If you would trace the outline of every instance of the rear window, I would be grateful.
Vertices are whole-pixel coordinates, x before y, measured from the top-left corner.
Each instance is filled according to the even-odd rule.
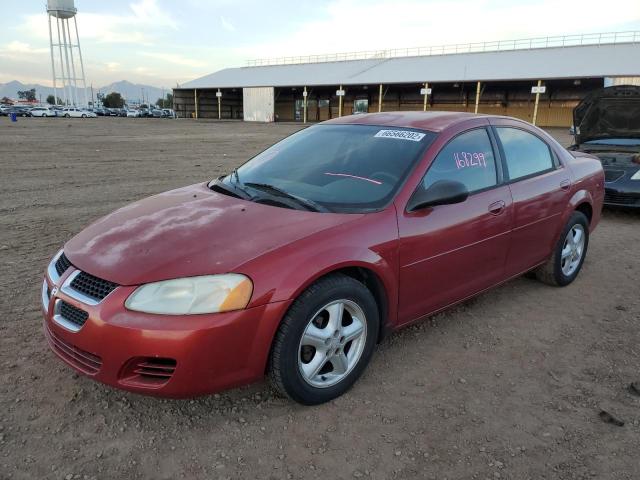
[[[437,135],[431,132],[405,128],[362,125],[317,125],[298,132],[264,151],[238,169],[239,178],[244,183],[260,183],[272,185],[289,193],[321,204],[333,211],[350,212],[370,211],[384,207],[392,198],[422,154]],[[224,182],[231,182],[231,177],[226,177]]]
[[[509,178],[515,180],[552,170],[554,167],[553,158],[549,146],[543,141],[532,134],[520,129],[505,127],[497,127],[496,131],[503,147]]]

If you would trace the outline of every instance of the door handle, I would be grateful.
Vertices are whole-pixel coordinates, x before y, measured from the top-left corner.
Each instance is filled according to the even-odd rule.
[[[506,205],[504,201],[500,200],[493,203],[489,205],[488,210],[491,214],[496,215],[497,215],[501,214],[504,210]]]
[[[562,181],[561,180],[560,187],[561,189],[566,191],[567,189],[568,191],[571,185],[571,184],[570,180],[566,179]]]

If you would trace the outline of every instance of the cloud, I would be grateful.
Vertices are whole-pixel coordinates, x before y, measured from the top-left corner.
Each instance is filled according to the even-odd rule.
[[[220,19],[222,26],[226,31],[231,32],[235,32],[236,30],[235,26],[231,23],[224,17],[220,15]]]
[[[136,23],[142,23],[148,25],[156,25],[162,27],[168,27],[176,30],[178,29],[178,25],[170,14],[162,10],[157,4],[157,0],[141,0],[140,2],[131,4],[130,7],[134,14]]]
[[[157,33],[162,33],[167,28],[178,30],[178,25],[171,15],[159,8],[156,0],[142,0],[138,2],[130,4],[130,10],[120,14],[100,14],[80,11],[76,17],[79,35],[82,40],[92,40],[103,43],[153,44]],[[25,15],[23,24],[19,27],[18,31],[27,31],[36,38],[48,40],[48,23],[47,16],[42,14]],[[56,36],[56,24],[53,23],[53,35]],[[70,26],[74,35],[74,25],[72,21]]]
[[[327,5],[324,16],[300,23],[265,42],[251,44],[234,49],[238,55],[253,58],[317,54],[463,43],[577,33],[610,31],[623,28],[631,22],[640,22],[640,2],[636,0],[619,0],[614,8],[604,8],[599,0],[568,0],[561,2],[554,0],[542,0],[534,2],[505,2],[498,0],[437,0],[433,1],[415,0],[334,0]]]
[[[175,54],[168,53],[148,52],[138,52],[140,55],[160,60],[164,62],[179,65],[197,68],[203,67],[207,65],[207,63],[200,60],[193,59],[185,57]]]

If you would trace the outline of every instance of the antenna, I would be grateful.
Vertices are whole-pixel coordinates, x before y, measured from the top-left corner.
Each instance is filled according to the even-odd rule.
[[[77,10],[74,4],[74,0],[48,0],[47,5],[51,59],[55,102],[57,105],[58,95],[58,82],[60,80],[64,104],[77,106],[81,104],[78,97],[78,82],[80,80],[84,94],[84,107],[88,106],[86,82],[76,17]],[[72,18],[75,32],[75,39],[72,35],[72,30],[70,24]],[[54,43],[54,31],[52,27],[55,18],[55,26],[56,39]],[[76,60],[79,60],[79,71],[76,71]]]

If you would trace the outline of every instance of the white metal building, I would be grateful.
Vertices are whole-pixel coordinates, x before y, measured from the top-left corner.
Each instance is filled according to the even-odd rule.
[[[249,66],[225,69],[184,84],[174,90],[175,108],[179,115],[201,118],[242,118],[249,121],[317,121],[357,112],[434,109],[501,113],[533,121],[536,96],[539,104],[538,123],[546,126],[571,124],[571,110],[587,93],[606,84],[635,83],[640,79],[640,31],[609,34],[597,34],[388,51],[285,58],[252,61]],[[533,90],[543,93],[533,94],[532,87],[544,87]]]

